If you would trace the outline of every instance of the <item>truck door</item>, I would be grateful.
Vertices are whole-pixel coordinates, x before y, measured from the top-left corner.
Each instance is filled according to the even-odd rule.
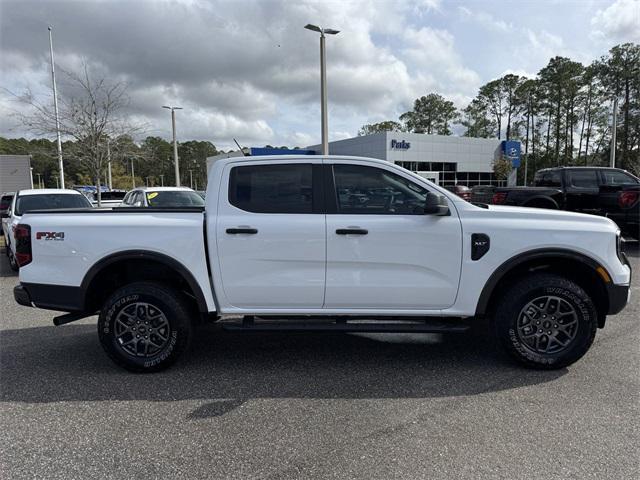
[[[593,214],[599,213],[599,179],[596,169],[567,169],[565,172],[565,182],[566,188],[565,192],[566,198],[566,209],[572,211]]]
[[[250,162],[241,161],[228,164],[223,171],[218,200],[218,212],[216,222],[217,258],[211,261],[218,262],[223,292],[228,304],[237,308],[270,309],[322,308],[324,295],[326,251],[325,216],[323,212],[320,184],[322,159],[308,160],[294,159]]]
[[[360,164],[355,161],[327,160],[325,167],[327,195],[327,282],[324,308],[354,308],[384,310],[438,309],[450,307],[455,301],[460,277],[462,250],[462,234],[460,221],[454,208],[449,216],[424,215],[427,188],[391,169]]]

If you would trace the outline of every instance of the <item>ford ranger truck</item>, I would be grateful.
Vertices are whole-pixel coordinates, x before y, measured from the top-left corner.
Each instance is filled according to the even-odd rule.
[[[522,365],[549,370],[570,365],[585,354],[608,316],[620,312],[628,302],[631,267],[620,247],[620,233],[614,222],[604,217],[562,211],[518,207],[475,205],[392,163],[365,157],[295,156],[241,157],[216,161],[209,170],[205,208],[117,208],[107,211],[80,209],[25,213],[15,231],[16,257],[20,265],[20,282],[13,292],[18,304],[64,312],[53,320],[58,325],[97,314],[99,341],[113,362],[133,372],[152,372],[170,366],[188,347],[195,319],[219,320],[224,329],[259,331],[284,330],[371,332],[463,332],[481,321],[490,324],[501,345]]]

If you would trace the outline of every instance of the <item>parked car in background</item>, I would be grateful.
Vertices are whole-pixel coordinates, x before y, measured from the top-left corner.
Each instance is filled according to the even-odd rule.
[[[455,186],[445,187],[445,188],[459,196],[461,198],[467,201],[471,201],[472,196],[472,192],[470,188],[466,186],[460,185],[453,185]]]
[[[150,372],[166,368],[186,350],[193,333],[192,320],[221,318],[223,329],[257,331],[462,332],[484,317],[491,321],[494,334],[514,358],[529,367],[552,369],[570,365],[585,354],[608,316],[623,310],[629,298],[631,268],[620,246],[619,228],[607,218],[568,212],[495,206],[481,208],[401,167],[382,160],[356,157],[268,156],[236,157],[216,161],[210,170],[206,206],[177,209],[116,208],[110,211],[63,211],[47,215],[32,212],[21,219],[20,283],[13,291],[18,304],[68,312],[53,319],[57,326],[100,313],[97,331],[104,350],[115,363],[133,371]],[[38,232],[63,232],[64,241],[42,241]],[[157,191],[138,190],[149,197]]]
[[[108,208],[120,206],[127,192],[124,190],[112,190],[101,192],[101,197],[100,208]],[[94,207],[98,207],[98,202],[97,193],[93,192],[83,192],[84,194]]]
[[[8,212],[15,192],[4,192],[0,197],[0,216],[2,232],[5,242],[5,247],[7,244],[7,240],[6,225],[8,222]]]
[[[478,185],[471,188],[471,201],[477,203],[491,204],[496,187],[491,185]]]
[[[186,187],[144,187],[134,189],[128,192],[120,205],[122,207],[158,208],[202,207],[205,205],[203,197],[193,190]]]
[[[32,190],[21,190],[16,193],[13,198],[7,214],[6,231],[6,252],[9,258],[11,267],[14,271],[18,271],[18,262],[16,256],[16,248],[15,241],[17,229],[23,214],[30,211],[41,211],[63,209],[92,208],[91,204],[83,194],[75,190],[67,189],[34,189]],[[44,233],[56,233],[54,232],[41,232]]]
[[[532,187],[508,187],[496,188],[492,201],[495,205],[508,205],[565,210],[606,216],[614,220],[625,234],[635,238],[639,237],[640,209],[640,180],[625,170],[603,167],[558,167],[537,171]]]

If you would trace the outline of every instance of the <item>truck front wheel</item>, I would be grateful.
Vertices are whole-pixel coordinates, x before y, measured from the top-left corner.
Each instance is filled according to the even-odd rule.
[[[98,319],[98,332],[100,341],[106,353],[117,365],[134,372],[153,372],[162,370],[174,363],[183,351],[187,349],[191,338],[191,324],[188,313],[189,309],[179,292],[163,284],[148,282],[136,282],[118,289],[105,302]]]
[[[582,357],[590,347],[594,340],[597,328],[597,310],[591,298],[579,285],[572,281],[555,274],[538,273],[527,276],[518,281],[503,294],[495,311],[495,325],[499,339],[508,352],[518,361],[528,367],[543,369],[556,369],[570,365]]]

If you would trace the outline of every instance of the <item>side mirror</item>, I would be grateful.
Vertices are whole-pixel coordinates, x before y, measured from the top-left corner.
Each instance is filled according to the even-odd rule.
[[[447,216],[451,214],[450,213],[447,201],[445,197],[428,192],[426,197],[424,213],[425,215]]]

